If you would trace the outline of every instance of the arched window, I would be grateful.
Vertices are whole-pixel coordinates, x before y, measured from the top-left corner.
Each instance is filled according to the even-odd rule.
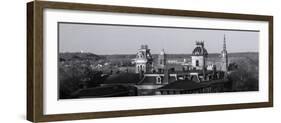
[[[196,65],[198,68],[199,64],[199,60],[196,60]]]
[[[157,76],[159,77],[156,77],[156,84],[161,84],[161,77]]]

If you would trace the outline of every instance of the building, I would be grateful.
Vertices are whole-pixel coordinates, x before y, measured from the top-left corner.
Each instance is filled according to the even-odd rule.
[[[206,62],[208,55],[208,53],[204,46],[204,41],[196,41],[196,45],[192,53],[191,58],[191,64],[188,64],[186,60],[184,60],[184,64],[177,64],[183,67],[181,71],[173,69],[173,65],[168,63],[167,55],[163,48],[158,56],[157,64],[149,68],[149,67],[146,68],[146,71],[144,71],[140,81],[136,85],[139,91],[139,95],[167,94],[172,92],[165,92],[168,90],[172,90],[176,93],[189,93],[196,92],[199,88],[203,90],[203,92],[219,90],[216,88],[215,90],[213,85],[220,85],[215,87],[225,86],[226,80],[221,81],[222,79],[222,72],[216,70],[216,66],[211,64],[207,66]],[[144,57],[140,58],[139,54],[148,50],[138,50],[138,52],[135,60],[136,66],[137,71],[139,71],[139,65],[145,66],[151,66],[149,62],[139,62],[142,61],[147,61],[151,60]],[[212,86],[207,83],[213,83]],[[195,86],[190,88],[190,85]],[[222,82],[224,84],[218,84]]]
[[[197,41],[196,44],[196,46],[192,53],[191,60],[192,58],[192,67],[196,69],[197,70],[204,70],[206,66],[206,59],[208,55],[208,53],[206,49],[204,47],[204,42],[202,41]]]
[[[158,57],[158,67],[157,65],[158,71],[164,71],[165,68],[167,63],[167,56],[163,48]]]
[[[141,48],[138,50],[137,55],[135,60],[136,68],[136,73],[145,73],[149,71],[150,69],[151,71],[152,66],[153,62],[152,64],[153,59],[151,54],[150,52],[150,48],[149,50],[148,45],[141,45]]]
[[[200,80],[205,80],[206,78],[205,79],[206,75],[206,61],[208,54],[208,53],[204,46],[204,42],[202,41],[197,41],[196,44],[196,46],[192,53],[191,60],[192,58],[192,65],[193,69],[198,70],[202,70],[202,73],[203,75]],[[195,74],[197,73],[192,73]]]
[[[147,71],[143,74],[142,80],[138,82],[137,87],[140,91],[139,90],[139,95],[154,95],[154,90],[172,82],[176,80],[177,78],[178,77],[174,74],[170,74],[169,71],[169,69],[167,65],[167,56],[164,50],[165,49],[162,49],[158,57],[157,64],[153,68],[152,67],[150,71],[151,72]],[[137,64],[136,65],[137,67]]]
[[[99,87],[92,89],[86,89],[82,90],[77,93],[78,97],[96,97],[103,96],[101,97],[112,96],[122,96],[145,95],[157,95],[178,94],[201,93],[221,92],[225,92],[231,90],[232,84],[227,78],[228,66],[228,59],[226,47],[226,40],[224,35],[223,48],[221,55],[221,70],[217,70],[216,65],[207,63],[208,52],[204,45],[203,41],[195,41],[195,47],[191,54],[191,63],[186,60],[188,58],[183,58],[181,63],[173,64],[169,63],[167,56],[163,48],[160,52],[156,61],[155,62],[153,58],[148,45],[141,45],[137,52],[136,57],[133,61],[135,64],[135,72],[131,73],[127,72],[109,75],[105,80]],[[108,91],[102,93],[96,94],[99,90],[103,90],[104,89]],[[175,69],[175,66],[182,68],[183,69]],[[86,92],[88,93],[92,92],[94,94],[87,95]]]
[[[219,92],[228,91],[231,86],[228,80],[214,80],[206,82],[199,83],[189,80],[180,80],[178,81],[177,81],[167,85],[160,88],[155,91],[155,94],[160,95],[180,94],[187,94],[200,93],[204,93]]]

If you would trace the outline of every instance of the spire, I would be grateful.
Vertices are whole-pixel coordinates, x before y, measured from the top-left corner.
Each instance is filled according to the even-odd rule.
[[[226,38],[224,33],[224,39],[223,46],[223,50],[226,50]]]
[[[226,47],[226,37],[224,34],[223,48],[222,53],[221,51],[222,59],[222,66],[221,70],[225,72],[225,73],[224,77],[227,78],[228,64],[228,57]]]

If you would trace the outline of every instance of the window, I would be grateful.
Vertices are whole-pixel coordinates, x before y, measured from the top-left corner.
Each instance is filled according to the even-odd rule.
[[[196,65],[198,68],[199,64],[199,60],[196,60]]]
[[[145,70],[145,65],[142,65],[142,70]]]
[[[140,65],[140,71],[143,71],[143,65]]]
[[[161,84],[161,77],[157,76],[159,77],[156,77],[156,84]]]

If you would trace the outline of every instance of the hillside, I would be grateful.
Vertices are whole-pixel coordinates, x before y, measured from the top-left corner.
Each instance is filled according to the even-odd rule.
[[[104,59],[106,58],[92,53],[86,53],[74,52],[72,53],[68,52],[66,53],[59,53],[59,57],[60,61],[65,61],[78,60],[83,61],[87,60],[91,61],[95,61],[103,59]]]

